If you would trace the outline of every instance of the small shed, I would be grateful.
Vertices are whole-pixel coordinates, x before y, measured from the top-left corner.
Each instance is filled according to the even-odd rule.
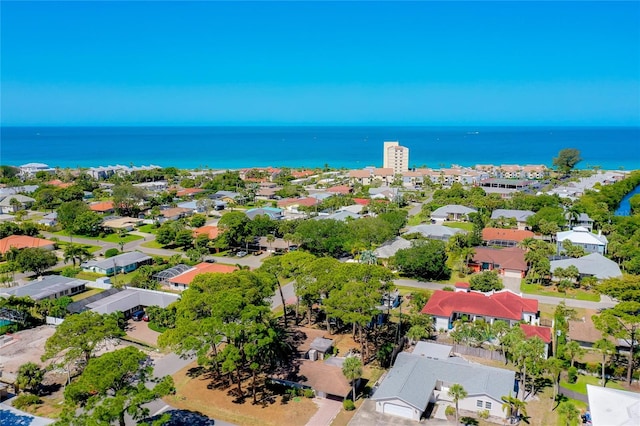
[[[316,337],[312,342],[310,346],[309,354],[309,358],[313,360],[318,359],[323,359],[327,353],[330,353],[333,346],[333,339],[328,339],[321,337]]]

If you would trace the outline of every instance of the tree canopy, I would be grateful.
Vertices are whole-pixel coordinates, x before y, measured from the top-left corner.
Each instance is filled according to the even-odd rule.
[[[569,173],[582,159],[580,156],[581,155],[579,150],[574,148],[566,148],[559,151],[558,156],[553,159],[553,165],[561,172],[565,174]]]

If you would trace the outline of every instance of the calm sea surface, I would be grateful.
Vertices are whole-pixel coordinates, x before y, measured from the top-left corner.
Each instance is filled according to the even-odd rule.
[[[331,127],[1,127],[0,132],[0,164],[18,165],[30,162],[40,162],[59,167],[84,167],[121,164],[173,166],[181,168],[236,168],[262,166],[321,167],[327,164],[332,167],[361,168],[368,165],[381,166],[383,141],[397,140],[410,149],[410,165],[436,168],[456,164],[466,166],[478,164],[550,164],[560,149],[571,147],[580,149],[583,159],[579,168],[598,166],[607,169],[640,169],[640,127],[583,128],[553,127]]]

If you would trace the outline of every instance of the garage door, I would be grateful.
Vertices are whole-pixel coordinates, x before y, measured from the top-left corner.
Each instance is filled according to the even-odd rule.
[[[406,418],[411,419],[413,418],[413,410],[412,408],[390,403],[385,403],[383,409],[384,413]]]
[[[504,276],[506,277],[521,278],[521,271],[515,270],[511,270],[505,269],[504,272]]]

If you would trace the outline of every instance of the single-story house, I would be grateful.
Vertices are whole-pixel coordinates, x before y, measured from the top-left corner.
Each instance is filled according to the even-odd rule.
[[[586,348],[592,348],[595,342],[603,338],[603,334],[595,326],[590,315],[587,315],[582,318],[568,321],[568,325],[569,329],[567,335],[567,340],[578,342],[581,347]]]
[[[430,217],[432,223],[436,224],[441,223],[447,221],[468,221],[468,215],[472,213],[477,213],[477,210],[465,206],[459,205],[447,205],[437,209],[431,213]]]
[[[115,209],[114,203],[111,201],[105,201],[101,202],[91,203],[88,208],[92,211],[99,213],[105,214],[109,214],[114,213]]]
[[[36,200],[30,197],[24,195],[18,194],[6,196],[0,200],[0,213],[12,213],[29,208]]]
[[[21,194],[30,194],[36,191],[40,187],[37,185],[22,185],[24,186],[10,187],[6,187],[0,188],[0,198],[12,195]]]
[[[38,222],[38,223],[46,226],[51,227],[55,226],[57,223],[57,212],[53,212],[46,215],[41,219]]]
[[[454,405],[447,393],[453,384],[461,384],[468,393],[466,397],[458,402],[459,409],[476,412],[487,410],[491,416],[505,418],[501,398],[514,392],[515,384],[515,372],[468,362],[460,358],[435,359],[428,357],[402,352],[397,356],[395,363],[371,398],[375,403],[377,412],[412,420],[419,421],[430,403]]]
[[[468,232],[458,228],[454,228],[442,225],[436,224],[422,224],[415,226],[410,227],[402,234],[405,235],[414,233],[418,233],[428,239],[447,241],[454,235],[461,233],[464,234]]]
[[[484,228],[482,231],[482,241],[488,246],[513,247],[517,245],[525,239],[534,237],[534,233],[528,230],[493,228]]]
[[[524,278],[528,267],[524,257],[525,251],[516,247],[511,247],[502,249],[498,249],[486,247],[474,247],[475,253],[468,265],[474,272],[491,271],[495,270],[501,275],[508,277],[513,277]]]
[[[283,218],[283,210],[278,208],[268,207],[262,208],[256,208],[250,209],[245,212],[249,219],[253,220],[256,216],[264,215],[268,216],[271,220],[279,220]]]
[[[592,426],[609,426],[613,425],[624,426],[632,426],[640,424],[640,393],[614,389],[587,384],[586,386]]]
[[[0,293],[0,295],[14,296],[18,297],[29,296],[34,300],[55,299],[65,296],[71,296],[85,291],[86,287],[91,282],[84,280],[55,275],[47,275],[39,278],[22,286],[4,289]]]
[[[190,197],[194,196],[194,195],[202,192],[206,190],[199,188],[185,188],[177,191],[176,194],[177,197]]]
[[[558,268],[566,269],[570,266],[575,266],[578,270],[581,277],[593,276],[600,280],[610,278],[621,277],[622,273],[617,263],[605,257],[599,253],[591,253],[591,254],[578,258],[570,258],[558,260],[554,260],[550,262],[550,269],[552,273]]]
[[[552,329],[549,327],[538,326],[529,324],[520,324],[520,327],[523,331],[528,339],[531,338],[537,337],[545,343],[544,358],[547,359],[551,355],[552,343]]]
[[[268,241],[267,237],[264,236],[259,238],[259,242],[258,243],[260,250],[264,250],[268,252],[279,252],[289,250],[290,246],[289,242],[281,238],[276,238],[271,242]]]
[[[323,360],[326,355],[331,353],[334,344],[334,340],[321,337],[317,337],[311,342],[308,354],[309,359],[313,361],[318,360]]]
[[[566,213],[565,217],[568,221],[570,227],[574,227],[576,226],[583,227],[591,231],[593,230],[594,220],[589,217],[586,213],[580,213],[576,219],[570,213]]]
[[[178,202],[177,207],[185,209],[188,209],[192,211],[192,213],[202,213],[206,212],[207,208],[206,203],[200,202],[193,200],[192,201],[188,201],[179,203]]]
[[[201,262],[188,270],[167,280],[171,289],[178,290],[185,290],[191,283],[196,276],[205,273],[231,273],[238,269],[236,266],[227,265],[216,263]]]
[[[564,251],[562,243],[566,240],[571,242],[575,246],[581,247],[588,253],[599,253],[603,255],[605,254],[607,250],[608,240],[604,235],[591,233],[586,227],[575,227],[571,230],[556,233],[557,249],[557,254],[560,254]]]
[[[277,202],[277,206],[291,212],[299,212],[299,207],[312,207],[319,204],[319,200],[315,198],[311,197],[305,197],[303,198],[289,198],[280,200]]]
[[[434,318],[436,330],[451,330],[455,321],[466,317],[469,321],[483,320],[491,324],[497,320],[504,320],[512,326],[521,321],[534,325],[539,322],[538,303],[536,299],[523,298],[509,290],[503,290],[491,293],[450,291],[436,290],[432,295],[427,303],[420,312],[430,315]]]
[[[11,248],[19,249],[30,248],[39,248],[48,251],[55,249],[55,242],[44,239],[23,235],[11,235],[0,240],[0,254],[4,254],[11,250]]]
[[[102,223],[102,227],[105,228],[115,230],[122,230],[131,231],[138,225],[142,223],[142,219],[139,219],[131,217],[120,217],[106,220]]]
[[[149,264],[153,261],[152,257],[140,252],[128,252],[109,258],[102,260],[93,260],[82,263],[81,266],[84,271],[98,273],[108,275],[113,275],[121,272],[126,273],[136,270],[139,266]]]
[[[394,239],[386,242],[375,250],[374,249],[374,253],[377,258],[387,259],[392,257],[396,254],[398,250],[410,248],[411,246],[411,242],[401,237],[395,237]]]
[[[237,192],[229,191],[221,191],[223,190],[215,192],[217,193],[210,195],[210,199],[211,198],[215,200],[219,200],[227,204],[236,204],[244,202],[246,198],[241,194]]]
[[[335,194],[344,195],[350,194],[352,192],[352,188],[348,186],[344,185],[337,185],[339,186],[334,186],[326,189],[327,192]]]
[[[133,313],[149,306],[157,306],[165,308],[180,298],[180,295],[159,291],[126,287],[125,289],[115,292],[109,291],[107,297],[97,298],[82,307],[82,311],[87,310],[91,310],[100,314],[110,314],[116,312],[122,312],[128,318]]]
[[[491,220],[515,219],[517,227],[517,229],[524,230],[528,229],[527,219],[535,214],[533,211],[527,210],[498,209],[497,209],[492,212],[491,216]]]
[[[220,229],[216,226],[208,225],[207,225],[194,229],[193,233],[194,237],[196,237],[200,235],[207,235],[208,238],[212,240],[216,238],[220,235]]]
[[[179,207],[170,208],[164,209],[160,211],[160,215],[159,221],[160,223],[168,221],[173,221],[181,219],[181,218],[189,216],[193,214],[193,209]]]
[[[341,209],[333,213],[328,214],[324,213],[319,214],[319,215],[314,217],[314,220],[324,220],[328,219],[340,221],[344,222],[348,220],[356,220],[362,217],[358,214],[348,210]]]

